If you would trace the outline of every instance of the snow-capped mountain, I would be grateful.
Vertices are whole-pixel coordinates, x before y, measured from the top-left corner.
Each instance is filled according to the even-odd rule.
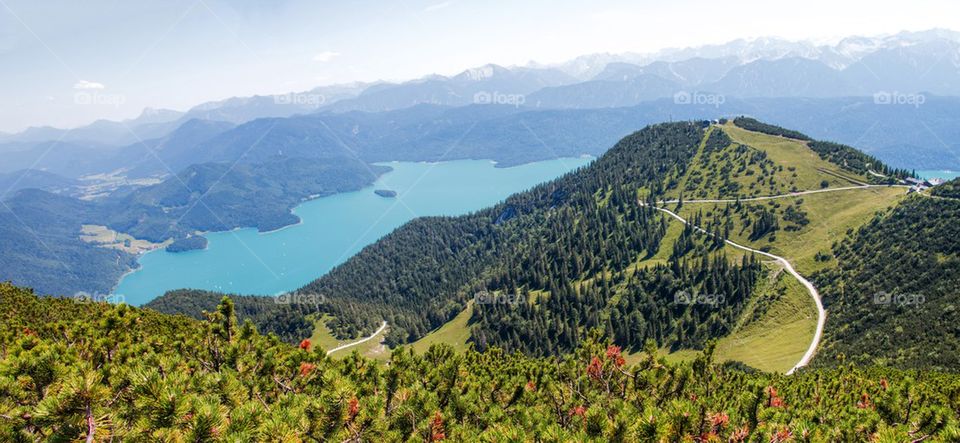
[[[723,44],[715,44],[684,48],[670,48],[646,54],[628,52],[620,54],[601,53],[584,55],[556,65],[544,65],[532,63],[528,66],[554,67],[576,77],[586,80],[600,74],[610,63],[624,63],[644,66],[658,62],[677,62],[700,58],[705,59],[732,58],[738,60],[740,65],[760,60],[776,60],[786,58],[803,58],[818,61],[834,69],[844,69],[878,51],[926,45],[936,42],[960,44],[960,32],[942,29],[933,29],[925,31],[911,32],[906,31],[891,35],[870,37],[852,36],[844,38],[834,44],[818,44],[808,41],[794,41],[773,37],[734,40]],[[960,58],[960,52],[955,57]]]

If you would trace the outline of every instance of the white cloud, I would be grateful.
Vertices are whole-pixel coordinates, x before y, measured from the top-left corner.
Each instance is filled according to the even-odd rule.
[[[454,3],[454,1],[453,0],[449,0],[443,2],[431,5],[427,7],[422,11],[425,12],[431,12],[439,10],[447,7]]]
[[[332,51],[325,51],[313,56],[313,60],[317,62],[330,62],[333,58],[338,57],[340,53]]]
[[[98,90],[103,89],[106,87],[101,83],[84,80],[80,80],[74,84],[73,88],[79,90],[92,90],[96,89]]]

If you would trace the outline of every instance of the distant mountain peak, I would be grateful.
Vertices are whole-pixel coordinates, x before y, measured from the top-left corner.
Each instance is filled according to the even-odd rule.
[[[175,121],[184,115],[183,112],[167,109],[145,107],[139,116],[133,119],[127,120],[127,122],[137,124],[144,124],[165,123]]]
[[[152,117],[164,115],[177,115],[181,112],[172,110],[159,108],[145,107],[139,117]]]
[[[582,55],[562,63],[550,65],[530,63],[530,67],[555,67],[584,81],[597,76],[611,63],[626,63],[644,66],[657,62],[678,62],[697,58],[712,59],[728,57],[736,57],[741,65],[760,60],[775,60],[783,58],[798,57],[819,61],[835,69],[843,69],[876,52],[885,49],[892,49],[936,42],[960,43],[960,32],[937,28],[923,31],[906,31],[891,35],[877,36],[848,36],[833,44],[821,44],[803,40],[789,40],[784,38],[768,36],[752,38],[740,38],[723,43],[686,47],[666,48],[650,53],[597,53]]]
[[[495,76],[504,74],[510,72],[510,70],[504,67],[494,64],[487,64],[479,67],[468,69],[457,75],[454,79],[462,80],[481,81],[489,79]]]

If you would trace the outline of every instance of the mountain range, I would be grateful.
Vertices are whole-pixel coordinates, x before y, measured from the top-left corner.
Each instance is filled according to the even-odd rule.
[[[340,112],[358,110],[376,112],[426,104],[459,106],[474,103],[476,94],[526,95],[542,90],[595,81],[607,81],[611,89],[627,86],[624,95],[642,98],[670,97],[660,87],[691,88],[741,97],[828,97],[870,95],[878,92],[923,93],[938,95],[957,95],[960,81],[960,32],[940,29],[918,32],[905,32],[883,37],[848,37],[835,44],[818,44],[771,38],[737,40],[723,44],[680,49],[666,49],[652,54],[593,54],[555,65],[530,64],[526,66],[505,67],[492,64],[466,70],[454,76],[433,75],[403,83],[359,83],[321,87],[308,91],[268,96],[239,97],[201,104],[185,112],[147,109],[137,118],[121,122],[98,121],[88,126],[67,131],[48,127],[31,128],[18,134],[0,135],[0,143],[54,141],[91,143],[95,145],[122,146],[143,139],[155,138],[191,119],[225,121],[237,124],[263,117],[283,117],[320,110]],[[625,105],[612,94],[592,103],[579,103],[575,96],[560,104],[542,101],[544,107],[604,107]],[[518,105],[537,106],[531,99]],[[636,84],[638,80],[651,85],[645,88]]]
[[[334,85],[296,93],[234,98],[199,105],[187,111],[146,110],[137,118],[121,122],[100,121],[77,129],[36,128],[0,137],[2,199],[17,199],[16,210],[31,212],[30,200],[17,195],[31,188],[93,203],[88,211],[64,211],[71,227],[46,234],[42,223],[16,223],[17,211],[0,213],[12,219],[6,236],[32,237],[30,230],[53,243],[78,236],[83,224],[103,225],[156,242],[187,238],[196,231],[250,226],[271,229],[295,222],[286,211],[305,197],[361,187],[379,175],[375,162],[492,159],[501,167],[566,156],[597,155],[638,127],[662,121],[715,119],[743,114],[802,131],[814,137],[857,146],[895,167],[910,169],[960,169],[960,98],[960,39],[955,31],[933,30],[874,38],[850,37],[830,46],[766,38],[650,54],[590,55],[563,64],[514,67],[486,65],[451,76],[430,76],[410,82]],[[228,179],[214,192],[227,218],[215,221],[194,203],[212,189],[201,185],[190,198],[173,191],[197,176],[195,183],[212,183],[217,174]],[[104,289],[116,277],[113,272],[83,274],[74,290]],[[270,210],[255,218],[243,206],[229,203],[257,196],[271,196]],[[323,183],[307,181],[309,175],[331,170],[331,166],[341,166],[343,174]],[[47,293],[53,289],[33,277],[23,282]],[[52,198],[37,201],[48,208],[66,202]],[[290,167],[288,181],[275,182],[270,175],[281,174]],[[21,281],[12,265],[2,277]],[[158,203],[162,201],[177,201],[180,211]],[[194,220],[187,226],[168,226],[181,220]],[[41,241],[32,243],[34,252],[44,249]],[[63,254],[70,259],[82,260],[82,254]]]
[[[893,168],[853,147],[815,140],[799,132],[741,117],[733,120],[681,122],[652,125],[625,137],[589,166],[511,197],[494,206],[464,216],[418,218],[372,244],[324,276],[275,302],[265,297],[231,297],[245,318],[295,344],[302,337],[301,319],[313,323],[313,337],[357,338],[372,333],[385,344],[422,350],[440,342],[462,351],[499,349],[541,357],[571,353],[597,329],[627,355],[639,359],[652,339],[660,350],[679,359],[693,350],[709,349],[715,359],[766,371],[792,373],[808,364],[804,356],[813,348],[817,368],[841,367],[844,361],[898,368],[955,371],[955,337],[916,326],[929,321],[946,328],[957,320],[949,305],[954,302],[956,248],[940,235],[950,235],[949,221],[958,207],[954,183],[927,194],[905,184],[911,173]],[[213,310],[224,295],[202,291],[174,291],[146,305],[163,312],[201,318],[201,312]],[[934,256],[924,253],[934,241],[938,244]]]

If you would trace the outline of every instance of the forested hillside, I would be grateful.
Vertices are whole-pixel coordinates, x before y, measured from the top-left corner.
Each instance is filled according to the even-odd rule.
[[[236,298],[237,306],[255,305],[257,325],[295,342],[279,319],[289,317],[291,309],[311,318],[329,314],[322,326],[339,338],[364,337],[386,320],[389,326],[386,344],[394,346],[418,340],[457,317],[474,300],[467,325],[469,340],[479,350],[495,347],[534,356],[562,354],[574,350],[592,328],[599,328],[627,352],[638,353],[648,339],[669,350],[702,349],[708,340],[730,335],[754,324],[777,324],[776,314],[784,303],[790,304],[797,320],[809,315],[812,303],[791,293],[779,281],[781,268],[723,244],[726,237],[743,237],[765,250],[775,245],[777,231],[805,236],[810,229],[831,229],[826,220],[811,221],[802,200],[780,207],[746,203],[711,214],[709,207],[683,204],[684,197],[738,199],[807,191],[842,191],[870,179],[868,172],[846,167],[853,155],[823,155],[800,139],[784,144],[780,138],[725,125],[696,122],[653,125],[627,137],[591,165],[469,216],[418,218],[390,234],[313,283],[294,293],[292,297],[320,297],[322,304],[269,305],[254,298]],[[184,291],[168,294],[147,306],[165,311],[197,315],[197,302],[210,309],[219,297],[215,294]],[[692,211],[692,224],[708,228],[709,236],[690,227],[670,228],[667,218],[650,206],[679,196],[677,210]],[[677,294],[721,298],[723,303],[678,302]],[[797,323],[798,344],[805,349],[810,339],[803,323]],[[758,287],[781,294],[763,294],[764,304],[756,301]],[[863,200],[854,194],[837,199]]]
[[[475,340],[480,349],[492,345],[539,355],[573,349],[592,325],[602,327],[624,339],[622,345],[637,350],[647,338],[678,346],[699,346],[706,339],[723,333],[737,316],[761,270],[750,261],[732,266],[709,248],[677,254],[668,265],[635,273],[631,264],[658,251],[665,228],[660,214],[636,204],[640,189],[652,199],[663,192],[664,176],[683,169],[705,140],[705,123],[678,123],[651,126],[626,138],[589,167],[510,198],[498,206],[464,217],[418,219],[392,233],[300,292],[326,296],[325,310],[336,318],[329,324],[337,335],[349,337],[373,330],[384,319],[390,324],[389,344],[412,342],[453,318],[478,293],[508,294],[523,303],[477,306]],[[718,312],[705,305],[669,305],[677,291],[710,292],[728,290],[731,303]],[[623,298],[609,288],[642,281],[642,288]],[[501,309],[508,309],[513,322],[503,322]],[[492,322],[484,321],[485,316],[499,319]]]
[[[960,179],[954,179],[940,185],[936,187],[931,191],[931,195],[944,198],[956,198],[960,199]]]
[[[89,292],[108,293],[117,278],[136,263],[134,256],[119,250],[93,247],[80,239],[81,224],[93,219],[96,209],[94,204],[36,189],[26,189],[18,192],[0,207],[0,265],[5,279],[20,282],[36,282],[45,294],[71,295],[77,292],[77,288],[84,288]]]
[[[690,364],[675,365],[651,357],[656,351],[652,342],[645,347],[649,353],[635,365],[626,365],[620,348],[593,337],[563,358],[536,359],[497,351],[456,353],[440,345],[418,356],[406,349],[394,350],[389,367],[355,356],[335,361],[307,342],[295,347],[258,334],[250,323],[238,324],[232,303],[225,301],[200,321],[130,307],[41,297],[3,283],[0,294],[0,440],[7,441],[362,441],[726,441],[956,441],[960,436],[958,419],[960,382],[954,375],[847,367],[807,372],[790,377],[746,371],[736,365],[714,365],[709,350]]]
[[[887,212],[878,214],[873,220],[832,248],[838,264],[816,276],[829,313],[827,333],[818,363],[825,366],[849,362],[861,365],[873,364],[918,369],[934,369],[956,371],[960,366],[960,335],[957,328],[960,321],[957,306],[960,300],[960,230],[960,200],[916,196]]]
[[[259,163],[209,163],[193,165],[178,174],[156,185],[141,188],[114,197],[96,206],[97,212],[93,218],[115,230],[158,243],[170,238],[182,238],[194,232],[224,231],[241,227],[254,227],[266,232],[299,222],[290,210],[305,199],[361,189],[370,184],[382,173],[389,171],[387,166],[369,165],[357,160],[342,159],[322,160],[303,158],[291,158]]]

